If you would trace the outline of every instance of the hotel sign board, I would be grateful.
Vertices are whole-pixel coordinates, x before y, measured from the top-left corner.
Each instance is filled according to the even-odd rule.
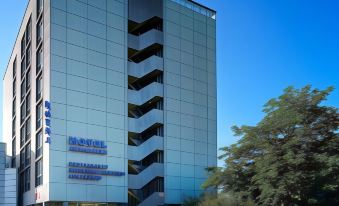
[[[98,181],[104,176],[124,176],[125,172],[114,171],[108,170],[108,165],[102,164],[83,163],[79,162],[69,162],[68,165],[69,178],[72,179],[90,180],[94,180]],[[83,138],[81,137],[69,136],[68,142],[69,144],[69,151],[76,152],[94,154],[103,155],[107,155],[107,146],[105,142],[100,140]]]
[[[107,154],[107,146],[105,142],[100,140],[91,139],[87,139],[83,138],[70,136],[69,139],[69,145],[70,145],[69,149],[70,151],[79,152],[96,154],[105,155]]]

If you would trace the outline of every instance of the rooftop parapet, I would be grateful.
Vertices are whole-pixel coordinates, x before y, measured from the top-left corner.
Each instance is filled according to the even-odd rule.
[[[213,10],[202,5],[191,0],[170,0],[177,3],[183,6],[201,14],[206,16],[215,20],[216,18],[216,11]]]

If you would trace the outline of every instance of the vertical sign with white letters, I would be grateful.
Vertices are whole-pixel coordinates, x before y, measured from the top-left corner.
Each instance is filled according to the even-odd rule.
[[[51,103],[49,101],[45,101],[44,103],[45,113],[44,111],[45,121],[45,133],[47,137],[46,138],[45,144],[46,143],[51,144]]]

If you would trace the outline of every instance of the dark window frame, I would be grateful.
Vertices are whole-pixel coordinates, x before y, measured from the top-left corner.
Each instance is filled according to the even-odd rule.
[[[12,67],[13,71],[13,79],[17,78],[16,77],[17,70],[16,72],[17,68],[17,59],[15,56],[15,59],[14,59]]]
[[[37,60],[36,65],[36,71],[37,75],[42,69],[43,71],[44,62],[43,62],[44,60],[43,49],[41,46],[37,51],[36,60],[37,58],[36,62]]]
[[[26,96],[26,101],[25,102],[26,106],[25,104],[26,110],[26,112],[25,110],[26,114],[26,118],[27,117],[30,115],[31,109],[31,93],[28,93]]]
[[[11,167],[14,168],[16,167],[16,138],[15,136],[12,140],[12,156]]]
[[[30,181],[30,168],[27,168],[24,172],[25,176],[24,174],[24,192],[25,192],[29,191],[31,186]]]
[[[16,117],[14,117],[12,121],[12,137],[15,137],[16,135]]]
[[[16,115],[16,98],[14,98],[12,102],[12,117],[15,117]]]
[[[20,147],[21,147],[25,144],[25,140],[26,134],[25,135],[26,131],[25,125],[26,127],[25,123],[20,129]]]
[[[23,79],[25,74],[26,68],[26,57],[24,56],[21,62],[21,79]]]
[[[38,104],[36,108],[36,130],[37,130],[42,127],[43,115],[43,107],[42,102]]]
[[[29,68],[26,73],[26,91],[27,93],[30,89],[31,85],[32,80],[31,82],[32,76],[31,78],[32,74],[31,76],[31,71]]]
[[[12,156],[15,157],[16,155],[16,140],[15,136],[12,140]]]
[[[13,94],[12,94],[14,98],[16,95],[16,77],[13,81],[13,86],[12,84],[13,90]]]
[[[22,59],[25,55],[26,45],[26,34],[24,33],[22,38],[21,41],[21,57]]]
[[[43,184],[43,162],[42,160],[44,159],[41,159],[37,161],[35,167],[35,185],[36,187]]]
[[[25,146],[20,152],[20,170],[22,170],[25,166]]]
[[[24,79],[21,84],[20,89],[21,87],[21,98],[20,96],[22,102],[25,98],[26,92],[26,79]]]
[[[24,101],[21,105],[20,110],[20,118],[21,124],[25,121],[26,117],[26,104],[25,99]]]
[[[44,0],[37,0],[37,17],[38,19],[40,15],[43,11],[44,5]]]
[[[28,118],[25,124],[26,125],[25,127],[26,131],[25,132],[25,142],[29,141],[31,137],[31,131],[32,133],[31,128],[31,118]]]
[[[37,24],[37,33],[36,31],[37,39],[37,47],[40,43],[41,41],[42,43],[44,36],[44,24],[43,19],[40,19]]]
[[[36,159],[37,159],[42,156],[43,152],[43,134],[41,129],[36,135]]]
[[[32,57],[32,51],[31,44],[29,44],[26,49],[26,70],[31,64],[31,59],[32,61],[31,55]]]
[[[31,143],[28,143],[25,147],[25,167],[29,166],[31,163]]]
[[[32,23],[31,18],[30,18],[27,24],[25,34],[26,32],[26,44],[27,46],[30,42],[32,38]]]

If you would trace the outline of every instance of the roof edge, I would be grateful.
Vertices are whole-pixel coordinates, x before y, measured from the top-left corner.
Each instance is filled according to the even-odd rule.
[[[193,0],[187,0],[199,6],[209,10],[215,13],[217,13],[216,10],[212,9],[197,2]]]
[[[31,0],[29,0],[26,5],[25,11],[23,17],[22,15],[21,23],[20,23],[16,38],[15,39],[12,49],[11,53],[10,53],[8,61],[5,72],[4,71],[3,77],[3,81],[5,77],[9,66],[11,61],[11,58],[13,54],[15,47],[16,44],[19,36],[20,32],[22,26],[27,12],[29,4],[30,4]]]

